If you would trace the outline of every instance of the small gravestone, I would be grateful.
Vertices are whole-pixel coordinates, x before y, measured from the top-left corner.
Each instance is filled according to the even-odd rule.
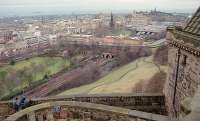
[[[47,116],[47,121],[54,121],[54,117],[52,112],[50,110],[49,112],[48,110],[47,114],[46,118]]]
[[[29,121],[36,121],[35,113],[33,112],[32,112],[28,114],[28,117]]]
[[[52,108],[52,112],[55,113],[60,113],[61,109],[61,107],[59,106],[55,106]]]
[[[65,111],[61,111],[60,114],[60,119],[68,119],[68,113]]]
[[[38,121],[44,121],[43,114],[38,114],[37,117]]]

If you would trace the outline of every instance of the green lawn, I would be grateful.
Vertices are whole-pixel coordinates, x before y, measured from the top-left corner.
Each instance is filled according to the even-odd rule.
[[[137,60],[115,70],[111,72],[106,76],[95,82],[91,84],[68,90],[67,90],[59,95],[67,95],[86,94],[101,94],[120,93],[131,93],[134,87],[138,82],[143,80],[147,80],[154,76],[159,70],[159,69],[156,65],[152,63],[152,56],[150,57],[137,59]],[[167,71],[167,67],[163,66],[165,67],[161,67],[162,70]]]
[[[0,94],[1,96],[6,95],[14,91],[24,89],[22,88],[26,87],[35,82],[43,79],[48,76],[56,73],[64,69],[64,68],[68,68],[70,65],[70,64],[69,60],[64,59],[60,57],[35,57],[30,59],[17,62],[15,65],[8,65],[0,68]]]

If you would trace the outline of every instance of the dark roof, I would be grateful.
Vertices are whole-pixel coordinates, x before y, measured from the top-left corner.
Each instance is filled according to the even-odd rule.
[[[184,31],[190,33],[194,35],[200,36],[200,6],[199,8],[195,14],[193,16],[189,22],[184,29]]]

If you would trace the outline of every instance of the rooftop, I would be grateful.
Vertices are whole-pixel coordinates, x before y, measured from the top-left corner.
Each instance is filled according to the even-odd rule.
[[[180,43],[177,45],[183,45],[182,48],[183,50],[186,47],[186,49],[188,50],[186,51],[191,50],[192,53],[195,52],[195,53],[200,52],[200,7],[195,14],[193,16],[186,26],[184,28],[178,27],[168,27],[168,30],[172,32],[174,36],[173,43],[173,44],[176,43]],[[192,51],[191,49],[195,50],[196,51]],[[183,46],[184,46],[186,46],[184,48]],[[197,54],[200,55],[200,53]]]
[[[183,31],[190,33],[194,35],[200,36],[200,6],[199,8],[195,14],[193,16],[189,22],[186,26]]]

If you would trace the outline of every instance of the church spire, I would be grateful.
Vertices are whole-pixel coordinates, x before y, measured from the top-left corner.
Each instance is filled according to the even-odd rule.
[[[111,29],[113,29],[115,25],[114,22],[114,18],[112,12],[111,13],[110,26]]]

